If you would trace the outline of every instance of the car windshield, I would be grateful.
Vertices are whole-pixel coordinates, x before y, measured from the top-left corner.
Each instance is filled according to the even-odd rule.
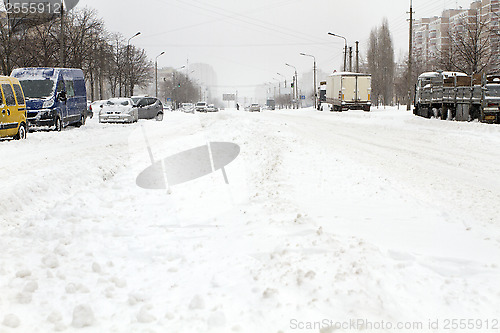
[[[117,105],[120,106],[128,106],[129,104],[129,100],[110,100],[105,103],[109,106]]]
[[[486,87],[487,88],[486,92],[486,96],[489,97],[500,97],[500,84],[487,84]]]
[[[206,104],[207,103],[199,102],[201,103],[197,103],[197,106],[205,106]]]
[[[137,105],[138,103],[142,98],[140,97],[132,97],[131,100],[132,98],[133,105]]]
[[[55,82],[49,78],[44,80],[24,80],[20,81],[25,97],[29,99],[40,99],[47,98],[53,95],[54,90],[55,86]]]

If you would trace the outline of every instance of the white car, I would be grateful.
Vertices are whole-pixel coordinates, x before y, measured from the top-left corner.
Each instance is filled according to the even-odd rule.
[[[105,103],[100,110],[99,115],[99,122],[117,122],[122,123],[129,122],[127,123],[137,122],[139,117],[138,108],[134,104],[131,98],[112,98]]]
[[[193,103],[182,103],[182,104],[181,108],[183,112],[188,113],[195,113],[195,107]]]
[[[208,107],[206,102],[198,102],[196,105],[196,111],[203,112],[207,112],[207,109]]]
[[[210,112],[216,112],[218,111],[218,107],[217,109],[214,104],[209,104],[207,107],[207,111]]]

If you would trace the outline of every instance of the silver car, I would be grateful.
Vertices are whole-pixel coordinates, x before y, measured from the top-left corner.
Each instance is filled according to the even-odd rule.
[[[139,113],[139,119],[155,119],[158,121],[162,121],[164,112],[162,102],[158,98],[145,96],[133,96],[131,98],[135,105],[138,109]]]
[[[139,117],[138,108],[134,106],[132,99],[128,98],[112,98],[105,103],[102,107],[99,112],[99,122],[118,122],[122,123],[129,122],[127,123],[137,122]]]
[[[260,105],[255,103],[253,105],[252,103],[249,109],[250,112],[254,112],[255,111],[260,112],[261,110]]]

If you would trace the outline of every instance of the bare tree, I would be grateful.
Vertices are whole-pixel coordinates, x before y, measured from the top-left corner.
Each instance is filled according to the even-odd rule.
[[[126,56],[126,43],[120,35],[107,33],[104,23],[98,16],[96,11],[90,8],[82,8],[71,11],[64,20],[64,33],[65,45],[64,54],[60,54],[61,22],[57,15],[38,19],[33,17],[6,19],[0,19],[0,71],[5,75],[9,75],[14,67],[60,67],[60,57],[64,56],[67,67],[79,68],[83,70],[88,86],[89,97],[93,100],[98,96],[100,100],[107,96],[120,96],[132,94],[135,86],[145,86],[150,80],[152,76],[152,65],[143,49],[131,48],[130,62]],[[127,71],[129,63],[131,71],[129,76]]]
[[[458,25],[449,31],[450,47],[446,52],[442,52],[441,62],[445,67],[444,69],[460,71],[469,74],[477,73],[485,71],[490,72],[498,69],[498,50],[492,44],[491,35],[495,33],[489,23],[482,20],[479,12],[474,15],[461,18]]]
[[[372,76],[372,102],[377,105],[379,104],[379,100],[382,99],[382,103],[387,104],[392,103],[394,91],[393,89],[395,65],[394,60],[394,49],[387,19],[384,19],[380,27],[373,29],[370,34],[367,56],[367,63],[368,71]]]
[[[130,64],[130,71],[129,86],[130,88],[129,93],[131,97],[134,93],[133,94],[135,86],[145,87],[149,84],[154,74],[154,67],[151,61],[147,57],[145,50],[130,46],[129,56]]]

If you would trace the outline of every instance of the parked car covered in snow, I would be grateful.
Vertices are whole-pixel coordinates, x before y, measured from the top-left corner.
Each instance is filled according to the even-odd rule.
[[[55,130],[60,131],[63,127],[73,124],[77,126],[84,125],[87,116],[86,93],[86,89],[84,75],[81,69],[57,68],[19,68],[12,71],[12,76],[20,80],[26,99],[27,114],[28,122],[30,127],[54,127]]]
[[[163,105],[159,99],[154,97],[144,96],[133,96],[131,98],[134,103],[134,106],[138,108],[139,115],[139,119],[155,119],[162,122],[164,113],[163,109]]]
[[[25,98],[21,87],[19,81],[15,78],[3,76],[0,76],[0,138],[7,137],[13,137],[16,139],[25,139],[28,129],[27,125],[26,112]]]
[[[131,98],[112,98],[106,102],[100,110],[99,115],[99,122],[119,122],[123,123],[126,122],[130,123],[138,121],[139,117],[138,107],[134,106],[134,104]]]

